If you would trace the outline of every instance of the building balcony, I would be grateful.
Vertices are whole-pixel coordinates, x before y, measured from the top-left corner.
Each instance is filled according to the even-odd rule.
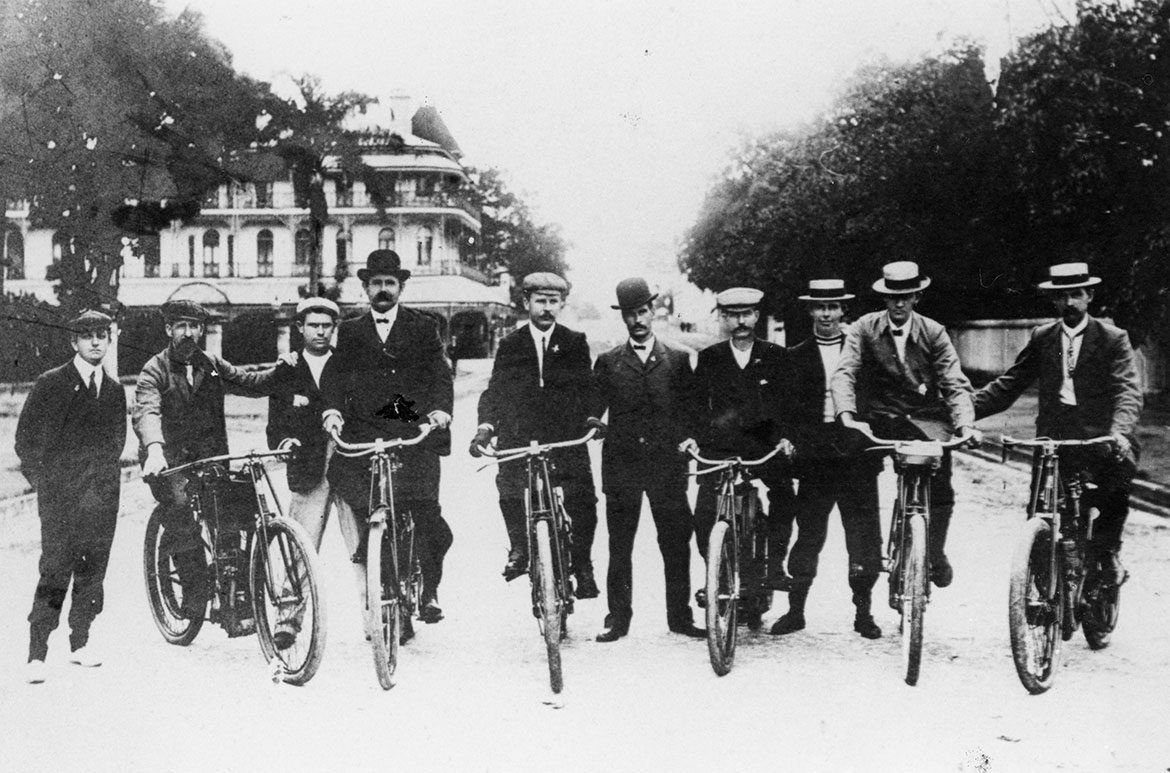
[[[442,191],[429,194],[410,193],[394,193],[387,197],[385,203],[385,209],[418,209],[423,210],[446,209],[458,209],[470,215],[477,223],[480,219],[479,209],[473,205],[467,193],[459,191],[454,192]],[[257,196],[250,193],[241,193],[225,200],[217,196],[210,196],[204,202],[204,211],[239,211],[258,212],[272,210],[303,210],[296,203],[294,195],[291,191],[278,191],[266,196]],[[348,211],[355,210],[376,211],[376,206],[368,193],[348,191],[328,191],[326,201],[331,211]]]
[[[492,284],[489,276],[475,267],[452,260],[440,260],[428,265],[417,265],[409,267],[413,276],[461,276],[485,285]]]

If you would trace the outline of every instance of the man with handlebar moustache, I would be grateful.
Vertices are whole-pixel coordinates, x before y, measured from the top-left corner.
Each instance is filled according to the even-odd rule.
[[[1097,448],[1069,448],[1059,450],[1066,472],[1086,470],[1096,485],[1084,492],[1084,505],[1100,510],[1090,547],[1103,566],[1113,584],[1120,585],[1129,577],[1119,558],[1122,534],[1129,509],[1129,495],[1140,452],[1135,432],[1143,401],[1133,350],[1126,331],[1087,314],[1099,278],[1090,275],[1087,263],[1073,262],[1050,266],[1048,279],[1037,286],[1051,297],[1060,319],[1036,329],[1010,369],[975,394],[976,417],[980,418],[1004,411],[1033,383],[1039,382],[1039,408],[1036,420],[1036,435],[1056,439],[1084,439],[1107,435],[1114,439],[1113,453]]]

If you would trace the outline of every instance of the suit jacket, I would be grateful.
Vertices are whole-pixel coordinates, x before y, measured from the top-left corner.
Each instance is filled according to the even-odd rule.
[[[268,421],[266,431],[269,446],[275,448],[285,438],[295,438],[302,444],[287,462],[286,469],[290,490],[300,493],[307,492],[319,484],[323,476],[328,437],[322,429],[321,416],[326,407],[325,399],[303,356],[295,366],[279,365],[273,381],[273,392],[269,399]],[[331,376],[327,373],[333,366],[333,356],[326,363],[321,375],[322,384]]]
[[[501,447],[527,445],[530,441],[553,442],[575,439],[587,432],[586,421],[596,401],[589,348],[585,334],[557,324],[551,334],[544,362],[544,387],[540,386],[539,363],[532,334],[525,325],[510,333],[500,341],[489,382],[478,403],[479,424],[492,424]]]
[[[824,422],[824,400],[828,385],[818,343],[815,337],[810,337],[787,350],[786,383],[784,390],[784,411],[796,452],[795,466],[798,472],[811,463],[855,457],[867,444],[861,434],[845,430],[834,422]]]
[[[1120,434],[1127,437],[1137,450],[1136,427],[1143,402],[1133,351],[1126,332],[1112,325],[1090,317],[1087,322],[1073,377],[1073,384],[1080,415],[1090,435]],[[975,396],[976,415],[981,418],[1005,410],[1032,384],[1039,380],[1039,410],[1036,423],[1038,435],[1060,437],[1059,415],[1060,405],[1059,395],[1063,380],[1062,339],[1060,320],[1036,328],[1013,365],[1001,376],[978,391]]]
[[[594,365],[598,401],[590,414],[599,417],[609,409],[609,428],[602,449],[602,484],[604,490],[623,485],[646,486],[651,482],[674,476],[685,487],[686,459],[677,452],[677,445],[689,435],[691,404],[693,397],[694,377],[687,352],[667,346],[657,336],[645,364],[627,342],[601,354]]]
[[[755,340],[747,366],[741,370],[734,358],[729,340],[708,347],[699,353],[695,373],[696,391],[694,407],[695,415],[692,435],[699,442],[701,454],[710,457],[739,455],[748,458],[766,455],[786,434],[782,404],[785,398],[782,392],[786,364],[785,349],[767,341]]]
[[[132,415],[133,425],[140,442],[139,457],[145,459],[147,447],[153,443],[162,443],[167,464],[174,466],[209,456],[227,454],[228,450],[223,398],[229,393],[258,397],[269,393],[275,369],[251,372],[235,366],[219,357],[198,351],[192,360],[193,384],[187,382],[185,364],[172,359],[169,346],[146,362],[138,378]]]
[[[975,424],[971,384],[961,369],[959,359],[946,331],[940,323],[915,313],[907,324],[905,362],[899,359],[886,311],[867,313],[850,326],[840,361],[830,383],[837,413],[852,412],[861,420],[887,419],[891,420],[918,419],[948,422],[952,430]]]
[[[117,379],[105,373],[98,399],[94,402],[76,367],[70,362],[41,374],[27,398],[19,416],[15,439],[15,451],[20,460],[22,473],[37,487],[41,518],[50,517],[61,507],[109,514],[117,511],[120,486],[120,457],[126,441],[126,402],[124,389]]]
[[[377,439],[413,438],[429,413],[438,410],[451,415],[453,408],[453,378],[435,317],[418,310],[399,306],[396,320],[384,343],[380,340],[371,312],[342,322],[338,328],[337,345],[322,385],[325,402],[328,408],[339,410],[345,421],[342,436],[348,442],[370,442]],[[419,447],[440,455],[450,454],[450,431],[434,431]],[[404,410],[392,410],[397,399]],[[408,413],[413,412],[417,418],[409,419]]]

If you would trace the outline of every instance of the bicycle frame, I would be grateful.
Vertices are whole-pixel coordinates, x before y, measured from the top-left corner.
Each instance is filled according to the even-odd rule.
[[[552,483],[547,450],[527,457],[527,482],[525,503],[526,513],[526,526],[529,556],[537,555],[535,542],[536,522],[549,521],[554,561],[554,577],[560,595],[558,605],[564,604],[570,611],[572,607],[572,589],[569,583],[571,568],[566,552],[565,541],[571,541],[571,519],[563,505],[563,492]],[[533,583],[532,591],[534,605],[539,603],[536,587]]]

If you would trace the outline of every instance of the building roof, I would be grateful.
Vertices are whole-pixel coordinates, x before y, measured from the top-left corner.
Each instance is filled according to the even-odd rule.
[[[457,158],[462,157],[462,150],[448,129],[437,108],[430,106],[423,106],[416,111],[412,119],[411,126],[412,133],[421,138],[435,142]]]
[[[437,306],[453,304],[485,304],[494,303],[506,305],[510,302],[506,288],[499,286],[487,286],[464,276],[441,275],[439,276],[415,276],[409,279],[403,291],[402,298],[403,303],[409,306]]]

